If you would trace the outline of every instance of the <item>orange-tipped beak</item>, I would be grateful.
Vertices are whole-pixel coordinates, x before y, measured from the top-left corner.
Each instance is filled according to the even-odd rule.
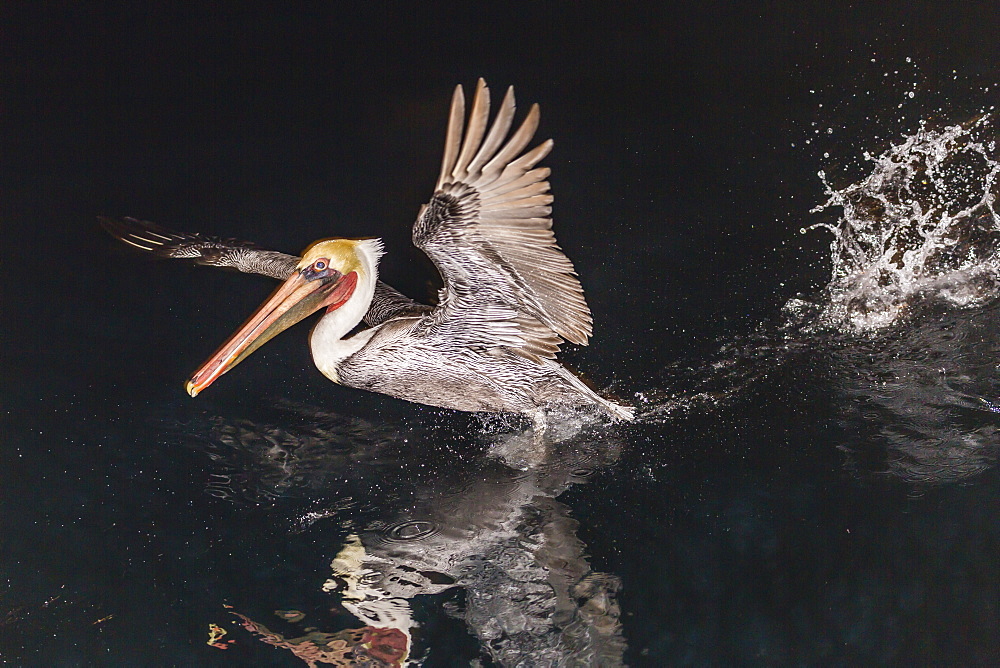
[[[281,285],[271,296],[193,375],[186,385],[187,392],[193,397],[209,386],[218,378],[240,362],[262,345],[275,336],[323,307],[333,310],[343,305],[354,292],[358,277],[354,271],[342,276],[336,273],[328,277],[307,279],[302,272],[296,272]]]

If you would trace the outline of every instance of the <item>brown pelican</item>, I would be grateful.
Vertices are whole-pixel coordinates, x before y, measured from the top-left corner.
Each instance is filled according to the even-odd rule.
[[[592,318],[572,265],[556,244],[550,217],[549,169],[536,167],[552,148],[551,139],[525,152],[539,123],[539,107],[534,104],[517,130],[510,134],[515,110],[513,89],[509,88],[491,125],[489,121],[490,95],[480,78],[466,125],[464,93],[460,85],[454,91],[441,171],[432,199],[421,209],[413,228],[413,243],[430,257],[444,280],[436,308],[414,302],[376,279],[383,248],[379,239],[327,239],[313,243],[298,257],[262,250],[241,242],[174,233],[154,224],[131,219],[102,221],[111,233],[134,246],[166,256],[264,274],[285,280],[266,302],[193,375],[186,388],[193,397],[275,335],[318,310],[327,311],[311,331],[310,346],[318,370],[334,382],[424,404],[466,411],[512,412],[530,415],[538,425],[548,409],[559,407],[595,407],[615,419],[631,419],[632,410],[601,397],[554,359],[562,341],[585,346],[592,331]],[[348,335],[364,319],[370,327]]]

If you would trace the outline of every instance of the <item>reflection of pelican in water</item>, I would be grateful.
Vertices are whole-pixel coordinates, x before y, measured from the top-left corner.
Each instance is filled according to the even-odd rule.
[[[299,258],[176,234],[136,221],[104,221],[111,232],[128,243],[161,254],[283,277],[287,280],[193,376],[187,387],[193,397],[271,338],[319,309],[327,310],[310,335],[313,359],[322,373],[335,382],[420,403],[466,411],[516,412],[530,415],[540,424],[546,409],[557,407],[596,407],[616,419],[630,419],[633,411],[602,398],[554,359],[563,340],[582,345],[589,341],[592,319],[572,265],[557,247],[551,228],[548,169],[535,167],[552,148],[549,140],[524,153],[538,125],[538,106],[533,106],[522,124],[508,139],[515,108],[511,89],[489,128],[489,91],[480,79],[463,134],[464,96],[459,86],[453,98],[442,167],[434,195],[420,213],[413,229],[413,242],[433,260],[445,283],[435,309],[415,303],[377,281],[377,266],[382,253],[381,241],[336,239],[316,242]],[[347,336],[365,316],[371,327]]]
[[[457,490],[424,498],[416,508],[351,538],[331,565],[334,575],[324,587],[342,594],[343,604],[371,624],[387,608],[399,610],[416,595],[438,593],[456,587],[464,590],[464,609],[457,610],[495,661],[502,665],[621,665],[624,646],[616,598],[619,582],[616,576],[591,570],[568,507],[553,498],[590,471],[578,469],[572,456],[562,461],[554,460],[526,475],[486,476]]]
[[[276,647],[287,649],[312,668],[316,668],[320,663],[341,666],[365,666],[369,668],[399,668],[407,663],[410,646],[410,637],[395,626],[366,626],[362,628],[346,629],[333,633],[322,632],[311,628],[299,637],[289,638],[273,631],[263,624],[237,612],[232,613],[241,619],[243,627],[259,636],[261,640]],[[275,611],[276,615],[290,621],[301,621],[306,615],[294,611]]]
[[[359,505],[403,508],[366,516],[347,538],[330,565],[333,572],[323,589],[339,595],[341,603],[369,629],[380,630],[381,635],[419,644],[419,627],[411,610],[412,602],[417,595],[435,595],[449,613],[464,620],[494,662],[500,665],[622,665],[625,648],[617,599],[618,577],[591,569],[569,508],[556,499],[573,484],[585,483],[597,470],[616,461],[620,446],[605,432],[591,439],[586,429],[567,441],[547,444],[545,459],[529,471],[516,471],[491,458],[476,457],[467,462],[448,456],[449,464],[430,474],[422,464],[436,460],[432,441],[410,471],[399,472],[402,460],[386,446],[378,461],[361,459],[349,465],[358,487],[341,488],[338,496],[349,493]],[[255,619],[251,626],[268,642],[300,652],[307,647],[314,657],[328,651],[326,645],[343,638],[330,634],[291,631],[281,638]],[[238,430],[216,421],[214,433],[225,436],[226,448],[236,447],[235,435],[257,449],[261,439],[248,422],[241,422]],[[293,472],[303,488],[312,488],[309,477],[332,475],[304,461],[305,472]],[[410,487],[414,492],[389,502],[371,492],[379,487],[396,491]],[[341,417],[302,411],[310,422],[344,425]],[[341,506],[320,523],[335,522],[357,514]],[[353,458],[338,445],[331,456],[345,468]],[[291,449],[298,426],[283,429],[284,446]],[[407,445],[399,444],[398,453],[412,452],[412,442],[427,438],[410,432]],[[310,442],[318,429],[305,426],[303,447],[318,447]],[[314,502],[307,515],[325,516]],[[258,424],[257,431],[269,436],[274,429]],[[462,591],[463,597],[447,596],[452,591]],[[362,453],[368,445],[359,444],[355,449]]]

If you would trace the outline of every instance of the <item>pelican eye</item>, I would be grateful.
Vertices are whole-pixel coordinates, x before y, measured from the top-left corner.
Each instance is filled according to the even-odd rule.
[[[337,273],[331,266],[328,258],[319,258],[301,271],[302,276],[308,280],[313,280],[330,276]]]

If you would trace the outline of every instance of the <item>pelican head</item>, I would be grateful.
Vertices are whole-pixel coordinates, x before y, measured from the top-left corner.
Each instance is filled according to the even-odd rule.
[[[315,242],[304,251],[296,270],[250,317],[193,375],[186,385],[189,395],[195,396],[273,337],[324,307],[329,314],[354,301],[366,301],[356,309],[352,309],[353,326],[357,324],[368,307],[376,279],[376,266],[383,249],[379,239],[354,240],[348,239],[329,239]]]

